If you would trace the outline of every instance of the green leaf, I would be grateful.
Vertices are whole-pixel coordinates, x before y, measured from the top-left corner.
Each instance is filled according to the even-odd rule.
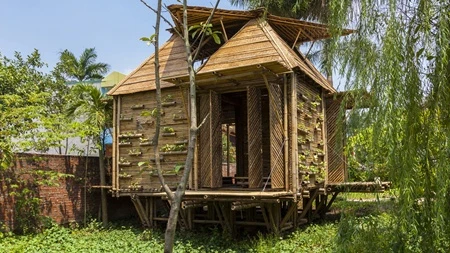
[[[174,170],[177,174],[181,169],[184,169],[184,164],[176,164]]]
[[[219,36],[215,33],[214,33],[210,36],[212,36],[216,44],[221,44],[221,41]]]
[[[148,162],[139,162],[138,165],[140,167],[146,165],[148,165]]]
[[[420,57],[424,51],[425,49],[426,48],[422,48],[418,50],[416,54],[416,57]]]

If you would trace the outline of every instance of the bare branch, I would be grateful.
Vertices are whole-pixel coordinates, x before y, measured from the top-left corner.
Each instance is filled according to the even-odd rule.
[[[178,31],[168,19],[161,15],[160,16],[172,29],[173,30],[182,38],[183,38],[182,34]],[[155,13],[157,14],[157,10],[156,10],[148,4],[143,0],[140,0],[140,2],[144,4],[144,5]],[[168,12],[170,13],[172,17],[174,17],[170,11]]]
[[[172,201],[174,200],[174,195],[172,191],[169,187],[165,182],[165,180],[162,174],[162,172],[160,168],[158,168],[157,170],[158,176],[158,180],[159,178],[160,183],[167,195],[169,200]]]
[[[211,21],[218,6],[220,2],[220,0],[218,0],[216,3],[216,4],[212,10],[210,16],[209,16],[207,21],[205,25],[206,26],[203,26],[201,33],[201,37],[200,39],[199,46],[196,50],[196,52],[193,58],[193,62],[194,61],[197,59],[199,53],[202,46],[203,41],[206,33],[205,32],[206,27]]]

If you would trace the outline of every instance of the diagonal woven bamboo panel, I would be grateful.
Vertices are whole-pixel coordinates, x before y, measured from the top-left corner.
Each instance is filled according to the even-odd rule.
[[[261,89],[253,87],[247,87],[247,104],[248,138],[248,168],[249,188],[256,188],[262,186],[263,172],[262,142],[262,122],[261,99]]]
[[[340,124],[342,120],[339,120],[340,106],[342,99],[337,99],[329,98],[325,101],[326,103],[326,115],[327,133],[328,141],[327,145],[328,149],[328,183],[335,183],[344,182],[346,173],[345,163],[343,149],[343,142],[342,135],[338,133],[338,124]]]
[[[222,183],[221,164],[222,155],[221,134],[221,107],[220,96],[212,91],[207,95],[200,96],[200,121],[203,121],[204,117],[208,117],[203,125],[200,129],[199,143],[200,175],[200,183],[201,187],[205,187],[212,188],[221,187]]]
[[[215,93],[214,91],[210,91],[210,124],[211,128],[210,132],[211,150],[211,187],[215,188],[222,186],[222,141],[221,118],[221,99],[220,94]]]
[[[206,120],[203,124],[199,131],[199,151],[198,153],[199,157],[198,178],[199,182],[198,183],[200,187],[209,187],[208,182],[212,181],[211,180],[211,174],[206,172],[211,171],[211,165],[210,161],[211,159],[211,155],[209,151],[210,149],[210,135],[209,131],[211,126],[210,125],[210,120]],[[209,103],[210,105],[209,95],[201,95],[199,101],[200,99],[199,114],[199,121],[203,121],[203,120],[209,113]]]
[[[271,132],[270,141],[271,149],[270,153],[271,159],[271,187],[275,189],[278,188],[284,188],[285,179],[284,174],[283,137],[283,122],[282,91],[279,85],[275,84],[269,84],[268,87],[269,92],[270,110],[270,134]]]

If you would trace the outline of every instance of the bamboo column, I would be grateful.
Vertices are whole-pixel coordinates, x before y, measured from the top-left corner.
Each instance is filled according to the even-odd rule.
[[[298,155],[297,132],[297,79],[295,73],[291,73],[291,121],[292,123],[290,131],[291,131],[291,158],[292,180],[292,189],[294,196],[294,201],[297,202],[298,183]]]

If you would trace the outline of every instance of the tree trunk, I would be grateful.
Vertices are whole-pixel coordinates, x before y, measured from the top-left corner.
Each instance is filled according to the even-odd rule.
[[[104,149],[103,144],[102,142],[102,146],[99,150],[99,161],[100,179],[100,183],[101,189],[100,187],[101,195],[101,202],[102,220],[102,224],[105,228],[107,226],[108,222],[107,200],[107,193],[105,188],[106,184],[106,175],[104,165],[105,158],[104,155]]]

